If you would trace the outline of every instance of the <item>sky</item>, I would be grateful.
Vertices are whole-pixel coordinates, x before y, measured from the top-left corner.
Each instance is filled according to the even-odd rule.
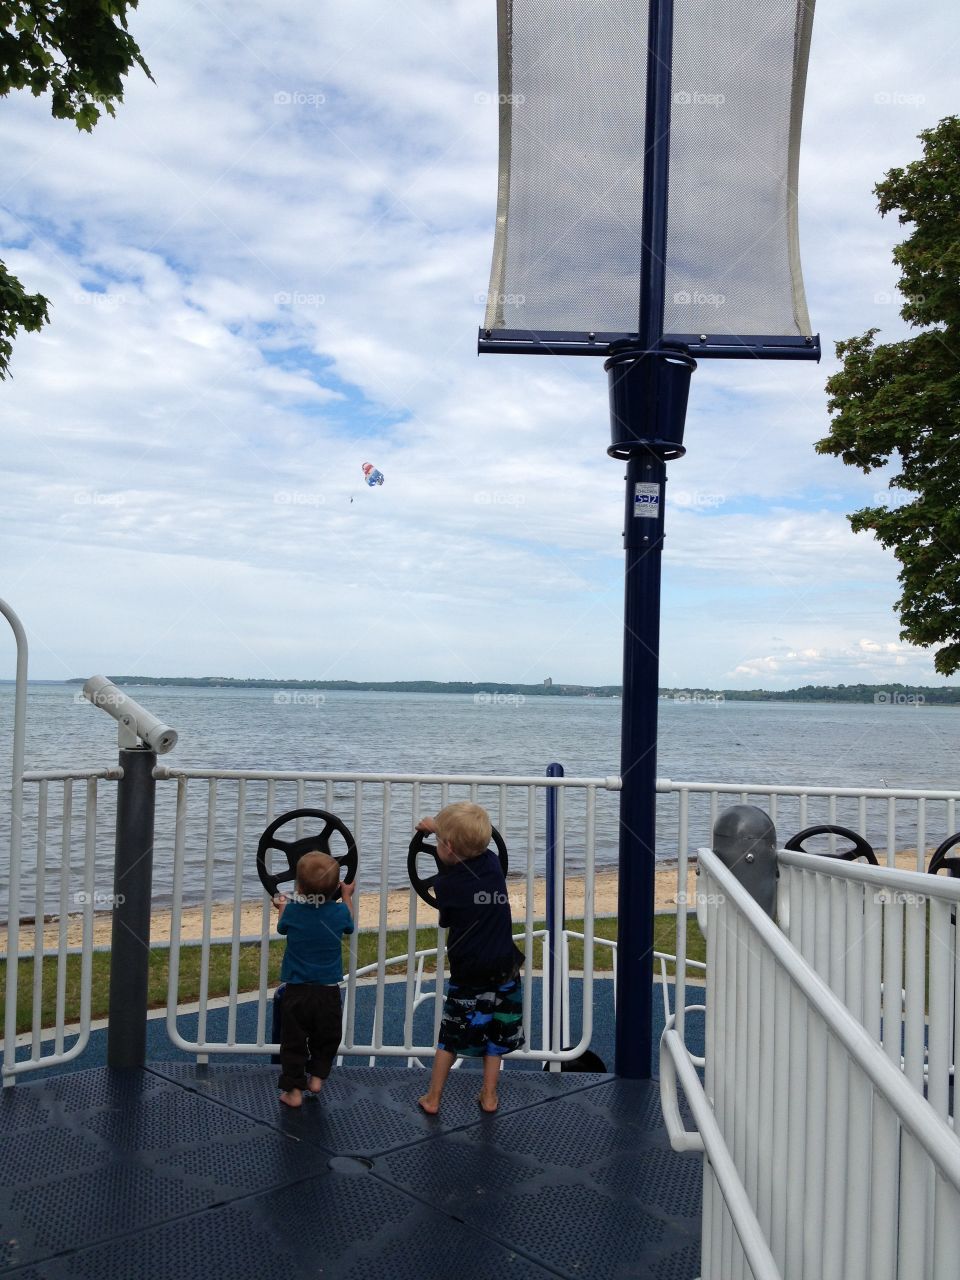
[[[599,359],[476,355],[476,338],[489,279],[497,190],[496,22],[494,1],[278,0],[211,5],[190,0],[143,0],[129,23],[155,78],[132,73],[117,113],[86,136],[23,92],[0,102],[0,254],[28,288],[52,299],[50,326],[16,339],[11,378],[0,384],[0,592],[27,627],[33,679],[136,674],[322,679],[620,683],[623,609],[623,465],[610,459],[607,384]],[[886,498],[887,474],[862,475],[812,447],[829,429],[824,381],[835,368],[834,342],[878,326],[882,341],[905,337],[890,250],[907,232],[877,213],[873,186],[890,168],[920,157],[919,132],[960,108],[956,76],[960,19],[949,0],[922,0],[909,14],[891,0],[821,0],[814,22],[800,160],[800,241],[808,308],[825,353],[821,364],[702,360],[692,380],[683,459],[669,463],[662,605],[661,686],[782,689],[810,683],[939,684],[930,654],[898,640],[896,560],[867,535],[851,533],[845,513]],[[0,644],[0,679],[14,675],[13,640]],[[360,467],[369,460],[386,476],[382,487],[366,487]]]

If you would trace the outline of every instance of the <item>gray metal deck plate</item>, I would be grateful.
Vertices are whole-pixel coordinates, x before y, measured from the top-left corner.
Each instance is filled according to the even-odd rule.
[[[17,1086],[0,1096],[0,1272],[29,1280],[146,1278],[150,1280],[328,1277],[346,1280],[486,1280],[490,1277],[640,1277],[693,1280],[699,1269],[700,1157],[673,1154],[661,1125],[657,1085],[588,1075],[505,1072],[497,1116],[479,1112],[474,1072],[452,1075],[440,1118],[427,1118],[415,1108],[425,1073],[383,1067],[334,1072],[322,1095],[294,1113],[278,1105],[275,1067],[164,1065],[156,1070],[116,1072],[101,1068]]]

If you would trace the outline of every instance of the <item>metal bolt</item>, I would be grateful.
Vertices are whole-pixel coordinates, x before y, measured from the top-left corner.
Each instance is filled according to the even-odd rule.
[[[748,863],[753,863],[755,860],[755,856],[752,852],[745,855],[745,861]]]

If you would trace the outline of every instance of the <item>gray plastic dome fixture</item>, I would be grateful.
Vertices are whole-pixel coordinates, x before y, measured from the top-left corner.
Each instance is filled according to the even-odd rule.
[[[713,831],[713,851],[721,861],[737,878],[771,918],[775,918],[777,881],[779,874],[776,852],[776,832],[774,824],[768,814],[757,806],[737,805],[724,811],[716,820]]]

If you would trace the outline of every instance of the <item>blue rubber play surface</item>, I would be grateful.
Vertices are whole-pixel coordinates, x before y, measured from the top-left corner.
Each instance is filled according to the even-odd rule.
[[[698,1275],[702,1157],[672,1152],[663,1128],[657,1083],[574,1072],[550,1073],[509,1062],[502,1077],[500,1111],[489,1117],[477,1105],[478,1068],[472,1063],[451,1075],[440,1117],[426,1117],[415,1105],[427,1075],[394,1063],[369,1067],[364,1058],[335,1069],[322,1094],[292,1112],[277,1102],[277,1069],[264,1060],[218,1059],[200,1068],[169,1045],[162,1019],[151,1023],[148,1067],[119,1071],[97,1064],[25,1077],[0,1097],[0,1273],[28,1280],[158,1280],[333,1277],[337,1280],[487,1280],[491,1277],[645,1277],[649,1280],[693,1280]],[[612,1066],[612,999],[592,1046]],[[88,1056],[105,1052],[105,1034],[96,1032]]]

